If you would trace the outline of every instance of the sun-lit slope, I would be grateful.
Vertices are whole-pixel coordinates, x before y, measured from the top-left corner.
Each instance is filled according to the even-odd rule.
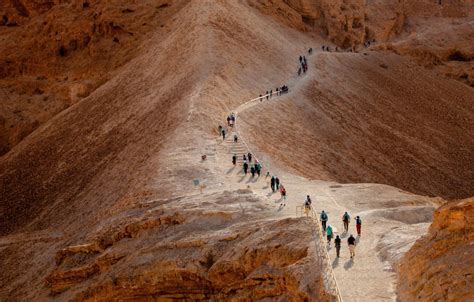
[[[232,108],[263,91],[281,85],[294,69],[293,59],[310,44],[308,37],[278,24],[242,3],[205,1],[192,2],[181,10],[170,24],[174,30],[163,36],[160,31],[142,46],[142,53],[119,70],[117,75],[89,96],[39,128],[0,160],[1,221],[0,264],[4,269],[0,275],[0,296],[6,300],[48,300],[52,292],[57,300],[92,297],[110,299],[119,295],[133,298],[162,296],[203,299],[212,295],[223,300],[236,296],[257,294],[263,297],[309,297],[312,301],[329,299],[320,282],[320,271],[312,266],[311,275],[301,273],[318,260],[311,249],[311,231],[295,236],[293,228],[300,228],[301,220],[291,220],[281,224],[270,220],[268,208],[250,192],[222,193],[222,167],[217,166],[215,130]],[[253,257],[268,254],[261,247],[261,236],[254,227],[261,218],[261,227],[276,230],[270,236],[284,243],[274,247],[271,238],[264,244],[283,251],[269,258]],[[205,195],[199,196],[191,183],[196,177],[206,184]],[[189,276],[188,293],[179,286],[171,287]],[[206,162],[199,161],[202,153],[209,154]],[[250,219],[242,214],[246,211],[256,214]],[[244,240],[248,235],[256,236],[256,240]]]
[[[403,301],[472,301],[474,297],[474,247],[473,243],[474,237],[474,197],[462,200],[449,202],[436,210],[433,221],[427,235],[418,240],[406,255],[401,259],[398,273],[400,281],[398,285],[399,298]]]
[[[449,197],[462,197],[474,194],[473,173],[474,127],[473,123],[474,111],[474,90],[457,82],[437,77],[394,54],[369,52],[360,54],[338,53],[315,54],[311,60],[311,77],[304,86],[278,101],[267,102],[248,113],[244,113],[245,130],[259,138],[252,140],[261,150],[273,155],[284,164],[309,177],[344,182],[372,182],[389,184],[416,193]]]

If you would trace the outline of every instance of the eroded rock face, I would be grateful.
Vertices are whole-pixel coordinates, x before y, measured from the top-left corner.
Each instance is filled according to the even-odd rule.
[[[256,218],[265,216],[266,207],[262,205],[262,200],[253,195],[250,191],[243,190],[207,196],[206,206],[185,210],[195,202],[193,197],[172,204],[172,209],[165,210],[150,201],[131,217],[108,222],[82,243],[65,247],[57,251],[53,269],[45,279],[51,293],[61,300],[94,301],[146,298],[233,301],[267,299],[293,301],[328,301],[332,298],[325,292],[318,266],[318,256],[312,246],[311,220],[305,218],[277,220]]]
[[[473,301],[474,295],[474,198],[450,202],[438,209],[434,215],[434,220],[429,230],[428,235],[417,241],[407,254],[402,258],[398,273],[399,277],[398,293],[400,301]]]
[[[134,3],[127,1],[115,1],[111,3],[91,0],[56,1],[20,0],[0,1],[0,99],[0,156],[6,153],[33,131],[60,112],[88,96],[97,88],[112,77],[115,70],[129,61],[139,53],[141,43],[147,39],[152,32],[166,32],[165,24],[186,2],[177,0],[145,1]]]

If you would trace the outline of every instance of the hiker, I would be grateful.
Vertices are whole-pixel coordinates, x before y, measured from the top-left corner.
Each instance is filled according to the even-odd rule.
[[[237,143],[238,141],[238,137],[235,133],[234,135],[234,143]]]
[[[247,175],[248,167],[248,163],[246,162],[244,162],[243,166],[244,174]]]
[[[261,103],[262,100],[262,95],[260,93],[259,97]]]
[[[301,67],[299,67],[298,72],[298,76],[302,75],[301,74],[301,70],[302,71]]]
[[[341,257],[340,256],[341,242],[341,237],[340,239],[339,235],[336,235],[335,241],[335,245],[337,258]]]
[[[265,179],[266,181],[269,176],[270,176],[270,172],[268,170],[265,177]]]
[[[328,220],[328,217],[324,210],[321,213],[320,218],[322,225],[323,230],[325,231],[326,229],[326,224]]]
[[[262,168],[261,164],[257,161],[255,164],[256,174],[257,172],[258,177],[260,177],[261,169]]]
[[[306,66],[307,62],[307,61],[305,56],[303,56],[303,62]]]
[[[299,62],[301,63],[303,59],[302,56],[299,56]]]
[[[272,192],[275,192],[275,180],[276,182],[275,176],[272,176],[271,179],[271,186]]]
[[[248,161],[251,162],[252,160],[252,155],[250,152],[246,155],[248,156]]]
[[[355,256],[355,251],[356,243],[356,239],[353,237],[352,233],[348,239],[348,244],[350,252],[351,257],[350,258],[356,257]]]
[[[361,228],[362,222],[360,216],[356,216],[356,220],[355,218],[356,224],[356,228],[358,236],[361,236]]]
[[[218,130],[219,135],[221,136],[223,128],[221,125],[219,125]]]
[[[270,90],[270,99],[272,96],[272,90]]]
[[[268,101],[269,97],[269,93],[270,92],[266,91],[266,98]]]
[[[222,133],[221,131],[223,139],[224,141],[225,139],[226,132],[225,129],[222,129]]]
[[[278,177],[276,177],[275,180],[275,184],[276,190],[278,190],[280,185],[280,181]]]
[[[255,174],[256,171],[254,166],[251,166],[250,171],[252,178],[254,178]]]
[[[234,154],[232,158],[232,162],[235,167],[237,159],[237,158],[238,157]]]
[[[277,97],[279,94],[279,88],[277,86],[276,91]]]
[[[343,216],[342,219],[344,226],[345,231],[347,234],[349,225],[350,219],[350,215],[346,212],[348,211],[346,211]]]
[[[286,204],[286,190],[282,184],[280,187],[280,192],[281,196],[283,199],[281,205],[280,203],[280,207],[283,206],[287,205]]]
[[[322,46],[322,50],[324,51],[325,50],[325,46],[323,44]]]
[[[247,160],[247,158],[245,154],[243,156],[243,161],[246,162]]]
[[[329,245],[331,244],[331,240],[333,235],[333,231],[331,225],[328,225],[326,229],[326,232],[328,244]]]
[[[309,195],[307,195],[305,202],[308,202],[311,206],[312,202],[312,201]]]
[[[311,209],[311,203],[306,200],[304,204],[304,211],[307,217],[309,216],[309,213]]]

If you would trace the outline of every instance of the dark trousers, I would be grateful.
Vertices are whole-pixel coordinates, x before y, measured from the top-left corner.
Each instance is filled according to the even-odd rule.
[[[341,247],[340,246],[336,246],[336,251],[337,257],[340,257],[340,249]]]
[[[325,232],[326,230],[326,221],[322,221],[322,227]]]
[[[348,221],[344,221],[344,228],[347,233],[348,230],[349,222]]]

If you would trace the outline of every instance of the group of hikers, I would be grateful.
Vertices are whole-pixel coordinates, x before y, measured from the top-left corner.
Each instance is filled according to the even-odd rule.
[[[267,101],[268,100],[273,97],[273,92],[278,96],[288,92],[288,86],[286,85],[284,85],[280,87],[276,87],[275,92],[272,91],[274,90],[272,89],[268,91],[268,89],[263,96],[261,93],[258,98],[261,102],[265,97]]]
[[[299,60],[300,66],[298,70],[298,76],[301,75],[301,72],[306,73],[308,66],[307,61],[305,56],[299,56]]]
[[[246,176],[250,172],[252,178],[261,176],[262,170],[262,166],[249,152],[242,155],[243,165],[242,163],[243,172]],[[280,208],[286,206],[287,194],[286,189],[277,176],[270,176],[270,172],[267,170],[265,179],[267,182],[270,177],[270,186],[273,193],[280,192],[281,198]],[[328,224],[329,217],[323,209],[320,216],[323,231],[326,235],[328,247],[330,246],[334,233],[333,227]],[[273,90],[266,91],[263,97],[261,93],[258,100],[262,101],[264,97],[268,100],[273,97],[273,93],[280,95],[288,92],[288,86],[284,85]],[[347,240],[351,258],[355,257],[355,248],[357,241],[355,237],[351,234]],[[298,76],[301,72],[306,73],[308,66],[306,56],[299,56],[300,66],[298,70]],[[345,235],[349,232],[350,216],[346,211],[342,217]],[[343,239],[337,234],[334,240],[336,251],[336,256],[340,258],[341,243]],[[308,216],[312,206],[312,200],[308,194],[304,203],[304,210],[307,216]],[[360,216],[357,216],[355,220],[357,235],[361,237],[361,226],[362,224]],[[227,125],[232,128],[235,124],[235,114],[233,113],[227,117]],[[218,130],[224,141],[227,130],[219,124]],[[233,153],[232,162],[235,167],[237,164],[237,154]],[[330,51],[329,46],[322,46],[323,51]],[[238,143],[238,136],[234,133],[234,142]],[[308,48],[308,55],[312,54],[313,48]],[[370,46],[370,40],[363,45]],[[336,46],[336,51],[340,50]]]
[[[242,164],[243,171],[245,175],[250,172],[252,178],[254,178],[256,173],[258,177],[260,177],[262,170],[262,165],[255,159],[253,164],[252,161],[252,155],[249,151],[249,153],[243,155],[242,160],[243,158],[243,166]],[[232,162],[234,166],[237,164],[237,155],[233,153]]]
[[[231,127],[233,127],[233,126],[235,123],[235,115],[236,114],[232,113],[227,117],[227,125]]]
[[[331,241],[333,237],[333,229],[331,225],[327,225],[328,217],[327,213],[323,210],[320,215],[320,219],[322,226],[323,231],[327,237],[327,241],[329,246],[331,245]],[[348,244],[351,258],[355,257],[355,252],[356,240],[352,234],[348,237]],[[344,227],[344,234],[347,234],[349,230],[350,216],[347,211],[342,215],[342,220]],[[340,258],[341,239],[338,234],[335,239],[336,256]],[[362,220],[361,220],[360,216],[356,216],[355,223],[356,221],[356,226],[357,236],[360,237],[361,233]]]

